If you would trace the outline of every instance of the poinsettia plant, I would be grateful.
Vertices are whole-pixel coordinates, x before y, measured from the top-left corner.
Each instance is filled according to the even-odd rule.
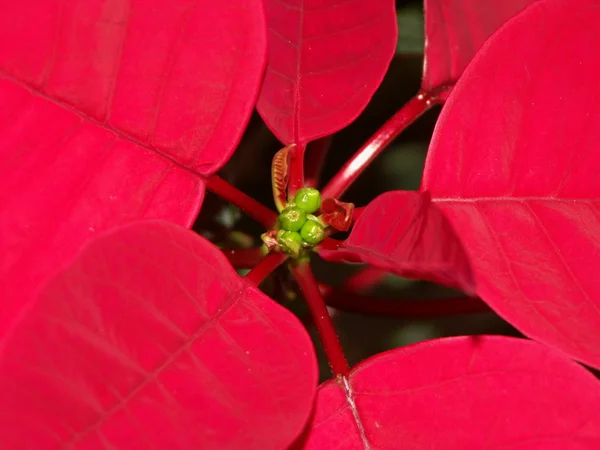
[[[0,449],[240,449],[319,448],[369,449],[600,448],[599,383],[581,363],[600,369],[600,289],[595,270],[600,260],[600,187],[596,109],[600,0],[554,0],[425,0],[425,59],[421,89],[324,184],[319,173],[331,136],[358,118],[383,79],[395,51],[398,32],[394,0],[233,0],[222,2],[147,0],[5,1],[0,18],[1,291],[0,324]],[[403,304],[360,295],[355,287],[381,271],[461,289],[467,297],[423,303],[431,315],[492,309],[531,339],[484,335],[432,340],[376,355],[350,368],[326,306],[372,314],[400,315]],[[342,195],[368,166],[406,128],[434,105],[443,105],[429,148],[420,190],[386,192],[360,208]],[[217,174],[235,150],[254,108],[282,144],[271,165],[274,208],[256,201]],[[223,249],[190,230],[208,190],[231,202],[264,227],[261,244],[247,249]],[[258,288],[281,265],[287,265],[301,289],[331,368],[331,379],[318,386],[318,371],[312,342],[298,317]],[[316,281],[310,264],[316,254],[327,260],[370,265],[339,289]]]

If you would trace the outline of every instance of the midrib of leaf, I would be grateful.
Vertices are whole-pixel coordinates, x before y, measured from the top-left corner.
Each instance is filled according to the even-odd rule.
[[[191,173],[204,181],[204,176],[194,169],[183,164],[173,157],[162,152],[157,148],[141,142],[132,136],[118,129],[99,121],[65,102],[52,97],[36,88],[8,74],[0,69],[0,77],[4,78],[36,96],[54,104],[61,108],[66,110],[78,116],[85,121],[112,133],[116,136],[154,153],[181,169]]]
[[[340,376],[337,381],[344,393],[345,398],[350,408],[353,417],[362,440],[363,445],[365,450],[371,450],[372,448],[368,439],[357,408],[356,403],[354,399],[354,393],[348,377]]]
[[[471,198],[465,197],[432,197],[432,202],[437,203],[466,203],[487,202],[491,203],[504,202],[520,202],[518,203],[535,201],[546,202],[573,203],[581,203],[600,202],[600,198],[563,198],[551,196],[540,197],[534,196],[513,197],[501,196],[496,197],[475,197]]]
[[[217,313],[213,316],[196,331],[192,337],[181,346],[170,354],[167,359],[141,381],[137,387],[132,388],[128,394],[112,408],[104,413],[100,418],[72,437],[72,439],[64,445],[64,448],[70,448],[86,435],[94,431],[120,410],[144,388],[150,383],[156,380],[159,375],[171,364],[179,358],[197,339],[201,337],[203,333],[234,307],[244,299],[244,293],[248,290],[248,286],[243,286],[242,288],[232,292]]]
[[[303,1],[299,11],[298,49],[298,54],[296,66],[296,78],[297,78],[294,89],[294,103],[293,126],[293,131],[294,143],[299,144],[300,106],[301,76],[302,54],[303,50],[302,46],[303,34],[304,8],[305,6]]]

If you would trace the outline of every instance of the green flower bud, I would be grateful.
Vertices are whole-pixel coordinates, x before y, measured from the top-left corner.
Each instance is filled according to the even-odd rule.
[[[296,192],[295,199],[295,203],[298,208],[303,211],[309,214],[316,212],[320,208],[321,204],[321,196],[320,192],[316,189],[311,187],[303,187]]]
[[[305,223],[307,219],[306,213],[300,209],[294,206],[287,206],[281,213],[278,218],[281,229],[289,231],[299,231]]]
[[[300,230],[300,234],[303,240],[308,244],[315,245],[321,242],[326,237],[325,228],[316,220],[307,220]]]
[[[282,247],[283,251],[290,254],[293,257],[298,257],[302,249],[303,240],[299,232],[292,231],[280,230],[277,234],[277,240]]]

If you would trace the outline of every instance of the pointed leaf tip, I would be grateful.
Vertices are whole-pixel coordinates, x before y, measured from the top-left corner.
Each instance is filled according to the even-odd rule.
[[[359,0],[351,1],[337,0],[311,1],[289,0],[264,0],[268,25],[269,53],[265,75],[257,107],[266,124],[282,143],[304,144],[337,131],[350,123],[362,112],[381,82],[395,51],[397,36],[397,26],[394,0]]]
[[[408,278],[423,279],[457,288],[468,294],[475,293],[475,283],[468,258],[462,244],[451,225],[437,206],[432,204],[428,194],[406,191],[393,191],[379,196],[365,208],[354,226],[348,238],[338,249],[333,251],[320,249],[319,253],[325,259],[335,261],[344,260],[354,262],[363,262]]]

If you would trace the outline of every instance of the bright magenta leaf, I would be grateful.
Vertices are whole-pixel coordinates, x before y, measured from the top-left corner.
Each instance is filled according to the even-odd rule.
[[[416,192],[400,191],[392,191],[379,196],[363,209],[350,235],[338,250],[319,249],[319,254],[327,260],[338,261],[363,262],[408,278],[424,279],[458,288],[467,293],[475,293],[474,281],[465,251],[450,224],[438,208],[432,204],[429,195]]]
[[[422,88],[427,91],[446,85],[456,83],[467,65],[490,35],[509,19],[537,0],[425,0],[425,58],[422,84]]]
[[[597,411],[600,400],[600,385],[594,376],[577,364],[548,348],[535,342],[503,337],[482,336],[451,338],[426,342],[388,352],[368,359],[354,368],[347,380],[326,382],[318,391],[315,414],[304,442],[298,447],[306,449],[415,449],[476,450],[491,448],[562,450],[600,449],[600,416]]]
[[[382,80],[395,51],[397,32],[394,0],[265,0],[268,27],[269,49],[267,68],[257,107],[266,124],[284,144],[297,143],[301,144],[332,133],[351,123],[365,107]]]
[[[169,222],[153,221],[133,223],[103,234],[86,246],[72,265],[53,279],[0,343],[0,449],[30,449],[77,448],[166,449],[283,448],[300,433],[311,412],[317,380],[317,366],[310,338],[296,317],[239,277],[218,249],[198,235]]]
[[[266,54],[266,30],[259,0],[242,0],[219,2],[150,0],[138,1],[121,0],[25,1],[5,2],[0,15],[0,215],[0,299],[0,330],[58,266],[66,262],[89,237],[102,230],[141,217],[166,219],[188,226],[199,210],[204,190],[201,178],[217,170],[228,159],[242,132],[256,98]]]
[[[466,248],[476,280],[479,295],[502,316],[527,335],[551,345],[586,363],[600,367],[600,285],[597,278],[600,261],[600,130],[594,125],[600,121],[600,109],[591,106],[590,101],[600,94],[597,74],[600,69],[600,61],[590,49],[600,45],[600,11],[597,1],[544,0],[537,3],[518,16],[486,43],[457,85],[442,113],[428,154],[422,189],[430,191],[434,202],[447,216]]]

